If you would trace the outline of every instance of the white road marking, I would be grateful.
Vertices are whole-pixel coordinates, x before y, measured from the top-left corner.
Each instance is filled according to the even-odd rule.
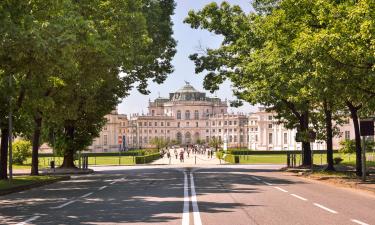
[[[82,196],[80,197],[83,198],[84,198],[89,196],[93,194],[93,192],[91,192],[86,194]]]
[[[109,186],[103,186],[98,189],[98,190],[102,190],[108,187]]]
[[[193,209],[194,225],[202,225],[201,219],[197,202],[195,187],[193,173],[190,173],[190,177],[191,197],[192,207]]]
[[[307,201],[307,199],[295,194],[290,194],[293,196],[301,200],[306,201]]]
[[[76,202],[76,200],[72,200],[72,201],[67,202],[59,206],[55,207],[49,207],[52,209],[60,209],[75,202]]]
[[[288,191],[279,187],[273,187],[281,191],[287,193],[285,192],[289,192]]]
[[[314,203],[314,205],[320,208],[325,210],[334,214],[335,214],[339,213],[335,211],[324,206],[317,203]]]
[[[255,177],[251,177],[254,178],[256,180],[260,181],[262,179]]]
[[[33,221],[41,217],[39,216],[33,216],[35,217],[31,217],[31,218],[20,223],[15,224],[18,225],[24,225],[28,224],[28,223]]]
[[[362,225],[370,225],[368,224],[363,222],[355,219],[351,219],[352,222]]]
[[[272,184],[264,181],[262,182],[267,185],[272,186]]]
[[[114,181],[109,184],[112,185],[116,183],[118,181]]]
[[[183,212],[182,221],[182,225],[189,225],[189,201],[188,184],[188,180],[186,172],[184,172],[184,199]]]

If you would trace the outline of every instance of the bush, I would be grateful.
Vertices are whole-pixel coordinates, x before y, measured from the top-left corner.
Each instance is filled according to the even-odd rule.
[[[26,161],[27,158],[31,156],[31,148],[32,146],[30,142],[28,141],[22,140],[18,140],[12,143],[13,150],[13,162],[14,164],[23,165],[24,161]]]
[[[152,154],[143,156],[136,156],[135,159],[135,163],[138,164],[143,164],[148,163],[160,158],[161,157],[159,153],[154,153],[156,154]]]
[[[336,165],[340,164],[343,160],[343,159],[339,157],[335,157],[333,160],[335,165]]]

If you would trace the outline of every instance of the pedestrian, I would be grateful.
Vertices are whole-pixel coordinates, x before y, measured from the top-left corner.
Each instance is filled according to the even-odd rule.
[[[184,153],[182,150],[180,153],[180,162],[184,162]]]
[[[170,152],[168,150],[167,155],[168,159],[171,157]]]
[[[175,158],[177,159],[178,155],[177,149],[174,149]]]

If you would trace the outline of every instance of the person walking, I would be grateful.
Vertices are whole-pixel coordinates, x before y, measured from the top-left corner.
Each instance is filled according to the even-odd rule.
[[[178,158],[178,154],[177,149],[174,149],[175,158],[177,159]]]
[[[184,162],[184,151],[181,151],[180,154],[180,162]]]

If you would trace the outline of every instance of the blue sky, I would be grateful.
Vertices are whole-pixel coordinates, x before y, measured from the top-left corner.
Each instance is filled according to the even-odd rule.
[[[174,26],[174,37],[177,41],[177,52],[172,63],[173,63],[175,71],[171,74],[163,84],[159,85],[149,82],[149,90],[152,92],[148,95],[143,95],[139,93],[134,89],[128,97],[124,99],[122,103],[118,107],[119,113],[129,114],[147,112],[147,107],[149,99],[153,100],[159,96],[168,97],[170,92],[173,92],[181,87],[185,84],[184,81],[189,81],[197,90],[204,91],[203,82],[204,74],[195,74],[194,69],[195,67],[193,62],[187,57],[191,54],[197,52],[198,46],[215,48],[219,46],[221,41],[221,38],[204,30],[195,30],[190,28],[188,24],[184,24],[183,21],[190,10],[197,10],[201,9],[207,4],[214,1],[212,0],[176,0],[177,4],[173,18]],[[213,94],[223,99],[231,100],[235,99],[232,94],[229,81],[220,86],[220,90]],[[240,5],[245,11],[249,12],[251,9],[250,1],[246,0],[226,0],[231,4]],[[248,112],[253,111],[257,108],[246,104],[239,108],[231,108],[227,111],[240,112]],[[220,0],[214,0],[219,3],[223,1]]]

